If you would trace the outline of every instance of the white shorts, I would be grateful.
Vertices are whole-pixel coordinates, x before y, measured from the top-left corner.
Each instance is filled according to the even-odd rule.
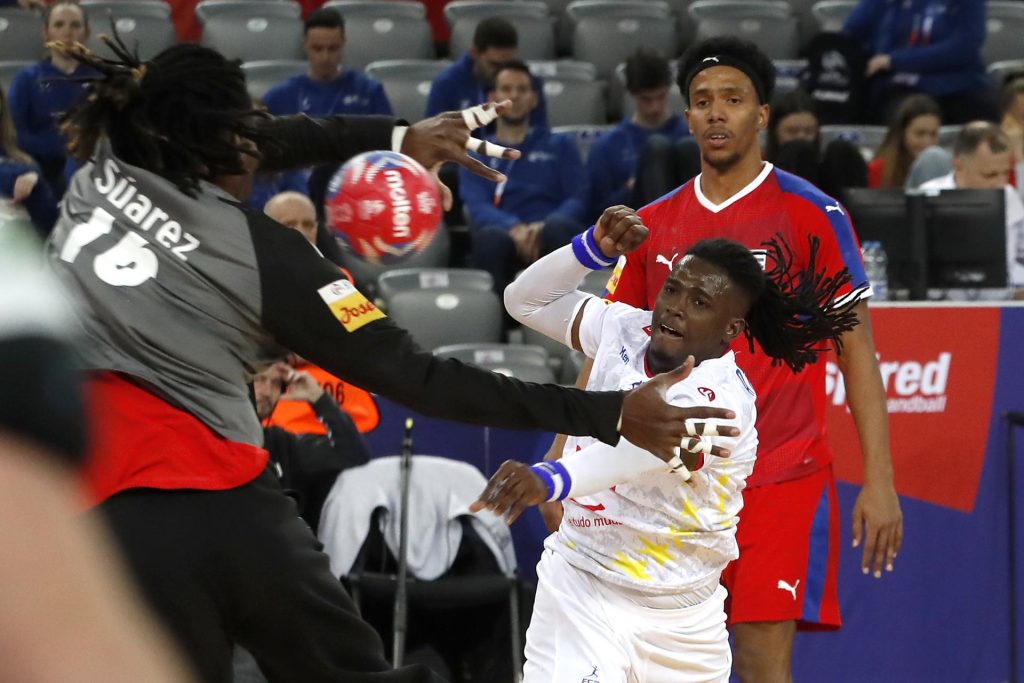
[[[710,598],[695,606],[658,609],[641,605],[629,597],[630,591],[607,583],[574,567],[553,551],[545,550],[538,566],[539,583],[532,619],[527,633],[525,683],[724,683],[728,681],[732,660],[725,623],[724,605],[726,590],[719,585]]]

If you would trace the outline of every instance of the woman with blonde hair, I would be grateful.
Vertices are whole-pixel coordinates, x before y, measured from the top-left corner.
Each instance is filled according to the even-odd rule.
[[[928,147],[937,144],[939,131],[941,124],[941,110],[936,101],[927,95],[917,94],[908,97],[901,103],[890,123],[882,143],[868,166],[868,175],[869,187],[903,187],[912,164],[919,154]]]
[[[0,87],[0,203],[10,202],[24,208],[41,237],[47,237],[57,217],[56,200],[46,180],[40,176],[39,169],[32,157],[19,148],[16,132],[3,89]],[[5,206],[2,213],[18,213],[17,207]]]

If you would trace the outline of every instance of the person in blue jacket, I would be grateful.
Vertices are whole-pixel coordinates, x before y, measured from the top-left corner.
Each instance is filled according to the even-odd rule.
[[[38,163],[43,175],[58,197],[64,194],[65,139],[58,129],[58,116],[68,110],[83,96],[88,81],[98,75],[93,69],[82,65],[71,56],[56,48],[51,48],[49,57],[18,72],[11,83],[8,94],[11,113],[22,149]],[[43,13],[43,42],[60,41],[67,43],[85,42],[89,35],[89,25],[84,9],[76,3],[58,2],[49,6]]]
[[[586,173],[574,141],[569,135],[551,133],[548,128],[531,126],[530,115],[538,103],[528,67],[521,61],[512,61],[498,68],[489,96],[494,101],[511,100],[512,106],[498,117],[495,135],[485,135],[484,140],[520,150],[522,156],[517,160],[493,160],[477,155],[485,163],[505,174],[507,180],[496,185],[492,182],[479,182],[473,174],[460,172],[459,182],[462,199],[470,223],[472,247],[471,258],[473,266],[491,272],[497,292],[501,293],[517,271],[547,253],[569,243],[585,227],[587,190]]]
[[[20,149],[16,133],[3,89],[0,87],[0,200],[7,200],[25,209],[36,231],[43,240],[48,236],[57,218],[57,202],[47,181],[41,177],[39,168],[32,158]]]
[[[871,121],[886,126],[901,99],[918,91],[927,94],[940,103],[945,124],[962,124],[975,119],[998,121],[997,93],[987,75],[981,51],[986,35],[986,13],[984,0],[860,0],[844,23],[843,33],[862,43],[869,56],[866,74],[869,78],[867,114]]]
[[[630,117],[621,121],[615,128],[601,136],[593,143],[587,162],[587,173],[589,185],[589,217],[595,220],[609,205],[631,205],[638,160],[651,135],[658,134],[672,141],[690,134],[689,129],[681,113],[670,111],[668,97],[673,78],[669,61],[652,51],[642,48],[627,59],[625,66],[626,88],[635,103],[635,111]]]
[[[468,52],[439,74],[432,83],[426,106],[425,118],[444,112],[460,110],[487,101],[488,87],[500,66],[517,58],[518,35],[514,26],[502,17],[490,17],[479,22],[475,30],[472,44]],[[532,127],[548,127],[547,111],[542,82],[537,76],[531,76],[538,103],[529,116]]]
[[[341,68],[345,38],[345,24],[342,15],[336,9],[322,8],[311,13],[305,22],[303,44],[308,60],[308,72],[288,79],[270,89],[262,99],[269,112],[275,115],[304,114],[315,117],[337,114],[368,114],[393,115],[392,109],[382,85],[377,81],[355,70]]]

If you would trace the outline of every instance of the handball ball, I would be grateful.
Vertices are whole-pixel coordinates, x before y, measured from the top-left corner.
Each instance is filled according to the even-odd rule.
[[[423,250],[436,235],[441,219],[441,203],[438,188],[432,175],[417,161],[400,153],[388,151],[375,151],[358,155],[344,164],[329,182],[325,203],[325,209],[328,225],[355,256],[367,262],[380,265],[396,264]]]

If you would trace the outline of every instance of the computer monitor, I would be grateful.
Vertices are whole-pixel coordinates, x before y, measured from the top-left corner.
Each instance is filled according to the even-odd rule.
[[[923,255],[915,255],[915,249],[920,250],[915,244],[913,226],[908,217],[908,210],[906,197],[902,189],[845,188],[842,193],[841,201],[848,211],[854,229],[861,244],[871,241],[876,241],[882,244],[887,256],[890,294],[895,298],[905,298],[912,288],[923,298],[924,283],[921,278]]]
[[[924,194],[927,253],[927,283],[929,288],[946,289],[966,289],[1005,288],[1007,284],[1007,257],[1005,203],[1005,191],[1001,189],[955,189]]]

